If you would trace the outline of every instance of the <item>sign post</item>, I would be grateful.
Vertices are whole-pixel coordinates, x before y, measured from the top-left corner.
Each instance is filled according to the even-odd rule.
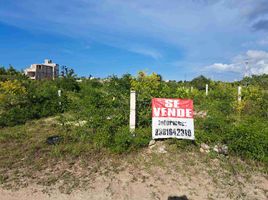
[[[193,101],[189,99],[181,99],[159,98],[152,98],[152,139],[169,138],[173,138],[186,139],[195,140],[194,134],[193,105]]]

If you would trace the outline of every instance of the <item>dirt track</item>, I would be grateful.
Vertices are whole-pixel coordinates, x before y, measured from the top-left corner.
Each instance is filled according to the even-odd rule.
[[[102,161],[85,167],[81,167],[81,163],[77,162],[71,167],[62,163],[59,164],[52,169],[47,169],[37,174],[38,178],[33,180],[29,179],[21,181],[27,183],[28,187],[20,188],[15,191],[3,189],[3,186],[0,190],[0,200],[25,200],[36,199],[40,200],[53,199],[62,199],[83,200],[87,199],[100,200],[114,199],[115,200],[126,200],[130,199],[137,200],[161,199],[165,200],[172,196],[175,197],[184,197],[180,199],[204,200],[205,199],[251,199],[266,200],[268,197],[268,182],[267,175],[253,170],[245,166],[241,171],[235,171],[238,164],[226,163],[226,158],[210,158],[206,155],[196,152],[190,152],[174,154],[168,151],[166,154],[158,154],[147,150],[137,155],[125,158],[120,158]],[[56,183],[51,185],[42,184],[46,179],[48,172],[58,177]],[[63,176],[57,176],[57,174],[66,174]]]

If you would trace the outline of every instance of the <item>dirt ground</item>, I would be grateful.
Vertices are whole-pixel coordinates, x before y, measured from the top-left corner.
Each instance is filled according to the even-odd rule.
[[[0,185],[0,200],[29,200],[33,199],[44,200],[50,199],[61,200],[69,199],[76,200],[83,200],[87,199],[94,200],[153,200],[157,199],[166,200],[193,199],[193,200],[216,199],[233,199],[264,200],[268,199],[268,181],[267,174],[263,170],[264,166],[260,167],[253,166],[235,158],[230,158],[223,156],[213,156],[195,151],[182,150],[182,152],[174,151],[171,148],[162,153],[148,148],[142,151],[129,155],[116,156],[104,159],[95,159],[92,161],[80,159],[73,162],[62,161],[57,163],[52,166],[26,175],[26,169],[21,169],[17,171],[7,171],[9,180]]]

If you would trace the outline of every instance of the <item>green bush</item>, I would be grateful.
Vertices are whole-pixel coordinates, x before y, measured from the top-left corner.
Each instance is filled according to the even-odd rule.
[[[37,119],[43,117],[51,116],[64,111],[68,109],[68,105],[69,103],[65,91],[62,92],[62,96],[58,98],[58,89],[54,81],[41,81],[35,82],[28,80],[20,82],[16,80],[12,81],[2,82],[2,88],[0,88],[3,91],[0,95],[0,99],[2,99],[0,106],[0,126],[12,126],[23,123],[30,119]],[[61,102],[61,105],[58,103]]]
[[[177,145],[175,146],[179,149],[183,149],[184,150],[192,148],[196,146],[196,141],[191,140],[187,140],[179,139],[172,138],[167,141],[169,143],[167,144],[173,145]]]
[[[152,119],[151,100],[158,97],[175,98],[188,98],[194,100],[194,110],[206,112],[206,117],[195,117],[195,128],[196,144],[204,142],[211,145],[222,143],[229,145],[231,153],[247,158],[267,162],[268,93],[266,84],[268,76],[256,76],[244,79],[242,82],[228,83],[217,81],[213,81],[201,76],[189,82],[164,82],[159,74],[154,73],[149,75],[141,71],[136,78],[128,74],[124,75],[120,78],[116,76],[111,76],[106,79],[97,79],[89,80],[85,79],[78,84],[72,70],[66,70],[65,76],[55,81],[33,81],[25,79],[12,80],[6,79],[0,81],[0,126],[12,126],[28,121],[26,120],[56,115],[62,112],[61,123],[65,132],[64,141],[68,148],[77,147],[76,154],[91,147],[100,150],[105,148],[117,153],[127,152],[147,146],[151,138],[151,127]],[[129,95],[131,89],[135,90],[137,95],[137,127],[134,133],[130,133],[128,125],[129,121]],[[180,148],[185,148],[193,146],[191,141],[173,139],[168,142]],[[69,120],[74,122],[87,121],[83,128],[65,124]],[[243,83],[241,104],[237,102],[237,86]],[[205,84],[209,84],[209,95],[205,95]],[[62,96],[58,97],[57,90],[62,89]],[[0,73],[7,75],[7,71],[0,68]],[[8,73],[13,76],[12,68]],[[63,116],[71,116],[65,120]]]
[[[144,128],[136,129],[135,132],[130,132],[129,127],[122,127],[124,128],[120,128],[115,134],[113,139],[113,143],[110,147],[110,148],[113,152],[120,153],[126,152],[148,146],[149,142],[151,139],[151,129],[149,128]]]
[[[112,136],[108,131],[104,129],[104,130],[97,131],[94,135],[93,141],[94,145],[94,149],[95,147],[98,151],[99,150],[103,148],[108,148],[112,141]]]
[[[136,129],[134,135],[136,136],[133,139],[133,145],[135,148],[139,148],[148,146],[150,139],[151,141],[152,130],[149,126],[148,128],[140,128]]]
[[[118,153],[128,152],[130,149],[132,145],[134,138],[133,134],[131,133],[130,132],[128,127],[122,127],[124,128],[120,128],[115,134],[113,139],[113,143],[110,148],[111,148],[112,151]]]
[[[227,143],[231,151],[245,158],[248,158],[266,162],[268,162],[268,126],[267,122],[260,120],[262,119],[254,118],[255,117],[247,119],[246,120],[234,127],[232,131],[228,133],[228,138]]]
[[[28,108],[27,107],[15,106],[14,106],[6,112],[2,113],[0,117],[0,127],[3,126],[14,126],[18,124],[22,124],[26,122],[26,121],[32,117],[31,115],[32,114],[28,112]]]
[[[202,75],[200,76],[199,76],[195,78],[191,81],[191,85],[195,87],[199,90],[205,90],[206,86],[207,83],[208,85],[211,81],[211,80],[207,78]]]

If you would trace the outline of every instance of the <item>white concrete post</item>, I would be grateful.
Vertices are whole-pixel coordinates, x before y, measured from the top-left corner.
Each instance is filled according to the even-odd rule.
[[[58,97],[61,97],[61,90],[58,90]],[[59,105],[61,105],[61,101],[59,101]]]
[[[206,97],[208,94],[208,84],[206,84]]]
[[[58,90],[58,96],[61,97],[61,90]]]
[[[131,91],[130,94],[130,130],[132,133],[135,129],[136,123],[136,93],[135,91]]]
[[[193,89],[193,86],[191,86],[190,90],[192,93]]]
[[[241,102],[241,93],[242,87],[240,86],[238,86],[238,102]]]
[[[54,66],[52,67],[53,71],[53,80],[55,80],[55,67]]]

